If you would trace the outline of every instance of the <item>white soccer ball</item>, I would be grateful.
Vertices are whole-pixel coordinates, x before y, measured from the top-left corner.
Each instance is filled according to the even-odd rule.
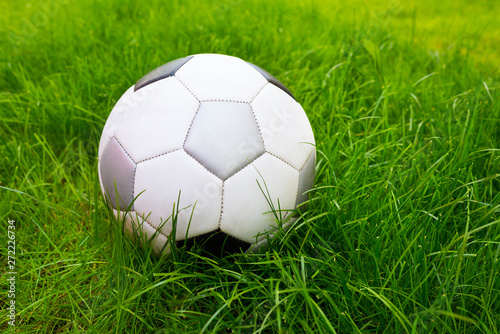
[[[313,133],[305,112],[288,89],[279,81],[263,69],[235,57],[215,54],[200,54],[171,61],[147,74],[125,92],[111,112],[103,130],[99,148],[99,178],[103,193],[118,218],[124,218],[126,230],[131,233],[138,232],[142,239],[152,245],[156,253],[169,252],[170,246],[187,239],[202,243],[209,249],[224,247],[225,252],[255,249],[266,239],[266,233],[272,233],[282,221],[286,221],[297,206],[308,198],[306,193],[314,183],[316,153]]]

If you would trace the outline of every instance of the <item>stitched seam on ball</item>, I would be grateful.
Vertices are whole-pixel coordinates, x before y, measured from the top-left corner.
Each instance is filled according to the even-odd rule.
[[[222,181],[223,180],[212,171],[205,166],[192,155],[184,149],[183,149],[185,153],[189,156],[200,165],[206,170],[218,179]]]
[[[309,159],[313,154],[314,152],[314,148],[309,155],[305,160],[305,161],[302,166],[299,170],[300,173],[304,168]]]
[[[199,103],[198,107],[193,117],[189,126],[185,137],[183,143],[182,147],[184,150],[185,151],[184,147],[185,147],[186,142],[191,130],[192,126],[197,115],[201,107],[201,103]]]
[[[224,202],[224,189],[225,181],[223,181],[221,188],[221,206],[219,218],[218,224],[218,228],[220,229],[223,212]]]
[[[293,168],[295,170],[300,172],[300,170],[299,170],[293,166],[293,165],[282,158],[268,151],[266,151],[267,153],[276,158],[282,161]]]
[[[237,174],[250,165],[251,165],[258,159],[263,156],[266,152],[265,149],[261,154],[256,157],[251,161],[247,164],[236,171],[230,176],[226,179],[225,178],[224,182],[228,180]]]
[[[227,233],[221,230],[221,232],[226,234],[227,237],[240,242],[245,242],[243,243],[249,244],[249,246],[250,248],[252,244],[234,236]],[[240,248],[241,250],[241,247]]]
[[[177,77],[177,75],[174,75],[174,76],[188,91],[197,101],[201,102],[201,101],[192,91],[184,82]]]
[[[134,92],[133,89],[132,89],[132,93],[128,94],[122,102],[120,103],[120,107],[126,108],[125,107],[132,96]],[[117,106],[120,101],[121,98],[123,98],[123,94],[117,101],[110,114],[108,118],[108,121],[111,116],[111,115]],[[107,142],[102,151],[104,152],[105,149],[111,140],[111,139],[116,137],[113,135],[111,135],[108,140],[108,144]],[[104,126],[103,131],[107,130],[107,125],[109,129],[109,125],[107,120]],[[136,85],[134,85],[128,89],[127,90],[124,94],[125,95],[128,91]],[[113,114],[118,114],[118,112],[122,113],[121,109],[119,112],[118,110]],[[100,151],[98,148],[98,152]]]
[[[156,227],[149,222],[148,222],[146,218],[143,218],[139,216],[143,222],[145,222],[150,226],[156,231],[162,235],[166,238],[167,238],[168,240],[169,236],[165,234],[157,227]],[[164,225],[163,223],[162,221],[162,225]]]
[[[116,137],[116,136],[111,137],[114,138],[118,144],[123,150],[131,160],[134,164],[137,164],[132,158],[126,150],[121,144],[117,138]],[[109,146],[109,143],[108,144]]]
[[[270,83],[266,78],[266,82],[263,86],[253,97],[250,101],[251,104],[254,100],[262,91],[269,83],[270,85]]]
[[[294,210],[297,209],[298,203],[299,192],[300,184],[300,172],[299,170],[299,175],[298,179],[297,186],[296,194],[294,204]]]
[[[137,165],[144,162],[154,159],[167,154],[172,153],[177,151],[182,150],[182,148],[178,148],[178,149],[171,150],[163,153],[158,154],[152,157],[141,160],[136,163],[136,165]]]
[[[261,128],[258,121],[255,113],[253,108],[251,104],[249,104],[253,116],[256,124],[258,128],[259,134],[263,144],[264,150],[264,151],[266,150],[266,146],[262,133]]]
[[[144,218],[144,213],[141,217],[134,209],[134,212],[139,219],[141,219],[142,222],[146,222],[152,229],[156,231],[160,234],[166,238],[167,238],[167,242],[170,237],[170,233],[169,235],[163,233],[159,227],[156,227],[149,222],[145,216]],[[163,227],[168,220],[167,218],[167,221],[163,222],[163,220],[160,225]],[[133,217],[130,218],[133,219]],[[170,217],[169,218],[170,220]],[[144,233],[144,230],[143,231]]]
[[[137,168],[137,164],[132,158],[121,144],[118,139],[115,136],[111,137],[114,138],[118,144],[123,150],[131,160],[134,164],[134,169],[132,183],[132,195],[134,198],[135,192],[135,181]],[[132,207],[130,207],[135,209],[134,201],[132,203]],[[109,143],[108,144],[109,146]]]
[[[299,171],[299,181],[297,187],[296,197],[295,202],[295,208],[297,208],[298,204],[298,198],[300,194],[299,195],[300,184],[300,180],[301,182],[300,176],[304,168],[308,161],[311,157],[314,152],[314,150],[312,150],[310,154],[305,161],[304,164]]]
[[[207,99],[205,100],[200,100],[200,102],[229,102],[236,103],[249,104],[249,102],[237,100],[223,99]]]

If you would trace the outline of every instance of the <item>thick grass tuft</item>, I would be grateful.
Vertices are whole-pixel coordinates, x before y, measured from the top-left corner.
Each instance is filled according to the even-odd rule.
[[[46,1],[1,3],[0,66],[0,225],[1,273],[7,273],[7,220],[16,220],[16,332],[23,333],[387,333],[498,333],[500,321],[500,112],[497,2],[470,4],[395,2],[388,6],[383,4],[267,1],[86,1]],[[272,240],[268,252],[257,254],[236,254],[221,258],[206,257],[199,248],[181,248],[171,255],[158,258],[125,235],[102,198],[97,175],[97,149],[103,125],[113,105],[125,90],[153,68],[185,55],[210,52],[239,56],[273,73],[291,90],[306,111],[314,129],[318,153],[316,183],[306,207],[300,208],[292,228]],[[0,329],[8,329],[7,307],[1,306]],[[7,300],[7,285],[2,282],[2,300]]]

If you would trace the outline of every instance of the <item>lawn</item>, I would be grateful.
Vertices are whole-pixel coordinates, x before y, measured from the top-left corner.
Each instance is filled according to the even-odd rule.
[[[0,329],[20,333],[496,333],[500,332],[500,91],[500,4],[496,1],[415,1],[369,2],[257,0],[183,1],[20,0],[0,3],[0,234],[1,284]],[[308,205],[297,212],[299,218],[288,232],[274,239],[266,253],[237,254],[223,258],[207,258],[197,249],[181,249],[159,258],[126,237],[101,196],[97,172],[97,152],[100,135],[109,112],[124,91],[150,70],[173,59],[196,53],[221,53],[237,56],[260,66],[281,80],[303,106],[314,129],[318,154],[316,180]],[[9,256],[9,241],[16,241],[15,264]]]

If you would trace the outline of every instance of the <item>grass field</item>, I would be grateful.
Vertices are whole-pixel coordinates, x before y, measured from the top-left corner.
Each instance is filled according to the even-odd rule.
[[[0,215],[1,329],[19,333],[500,333],[500,48],[499,1],[408,1],[378,2],[260,1],[123,1],[26,0],[0,3]],[[309,204],[288,234],[274,240],[267,253],[207,259],[197,251],[182,250],[158,259],[125,236],[101,197],[97,173],[97,149],[104,122],[117,99],[144,74],[165,62],[188,55],[208,52],[230,54],[255,63],[278,77],[294,94],[305,109],[315,132],[318,154],[316,181]],[[15,265],[8,262],[8,238],[14,236],[16,245]],[[10,301],[15,301],[15,327],[9,326]],[[8,233],[9,220],[15,220],[15,234]],[[6,279],[15,275],[15,286]]]

